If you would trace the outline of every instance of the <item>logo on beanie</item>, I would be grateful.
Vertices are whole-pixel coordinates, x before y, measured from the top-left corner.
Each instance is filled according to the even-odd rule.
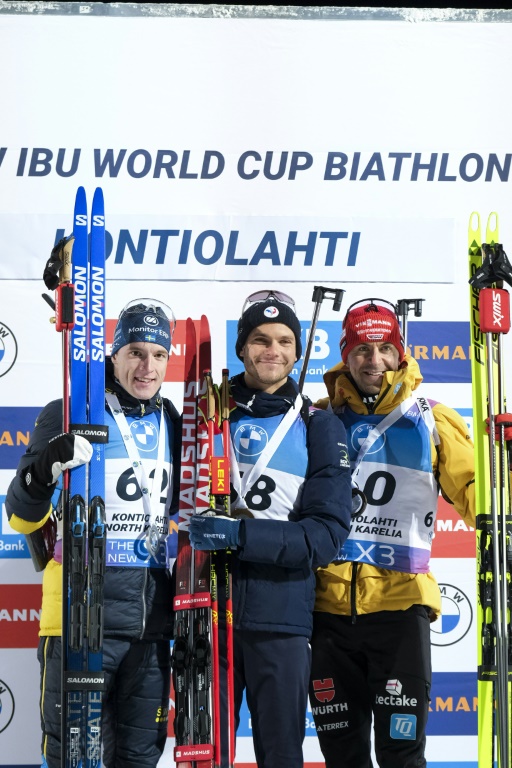
[[[144,322],[150,325],[156,326],[159,322],[159,319],[154,315],[145,315],[144,318]]]
[[[279,314],[279,309],[274,306],[270,306],[265,308],[263,312],[264,316],[265,316],[269,318],[274,318],[278,316]]]

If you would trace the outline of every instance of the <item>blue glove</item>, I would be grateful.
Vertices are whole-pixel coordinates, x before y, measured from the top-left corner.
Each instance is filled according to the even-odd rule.
[[[203,550],[211,550],[234,549],[239,545],[239,536],[240,520],[224,516],[217,515],[213,516],[205,515],[194,515],[190,518],[189,527],[189,535],[191,544],[194,549]]]

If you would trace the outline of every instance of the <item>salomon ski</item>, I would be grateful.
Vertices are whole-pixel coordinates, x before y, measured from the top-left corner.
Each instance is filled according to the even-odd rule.
[[[101,761],[101,707],[104,678],[102,669],[103,615],[103,584],[105,564],[104,445],[108,440],[107,429],[104,425],[105,299],[105,234],[103,196],[100,188],[95,191],[91,215],[91,232],[89,236],[87,202],[84,188],[79,187],[75,203],[71,263],[57,290],[57,329],[63,332],[63,366],[64,370],[63,429],[88,439],[93,444],[93,455],[90,464],[78,467],[66,473],[64,478],[62,559],[63,569],[61,732],[62,765],[71,768],[97,768]],[[66,300],[62,301],[62,286],[66,286]],[[64,311],[66,320],[58,319]]]

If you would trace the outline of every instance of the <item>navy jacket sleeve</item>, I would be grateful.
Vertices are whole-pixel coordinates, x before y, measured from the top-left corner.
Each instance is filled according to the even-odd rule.
[[[21,476],[21,471],[32,464],[51,439],[62,432],[62,400],[55,400],[46,405],[37,418],[36,425],[31,437],[31,442],[19,463],[16,474],[9,486],[5,501],[7,514],[9,519],[14,515],[23,520],[36,523],[44,519],[49,512],[50,504],[48,500],[36,500],[31,497],[24,486]]]
[[[308,569],[327,565],[334,559],[349,533],[351,514],[351,477],[345,429],[340,419],[330,412],[319,410],[311,410],[307,431],[308,469],[302,490],[301,502],[298,513],[288,521],[253,519],[242,520],[240,528],[240,544],[237,554],[241,560],[263,563],[271,563],[287,568],[301,568]]]

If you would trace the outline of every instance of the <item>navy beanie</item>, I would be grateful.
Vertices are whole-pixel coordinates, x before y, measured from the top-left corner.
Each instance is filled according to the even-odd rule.
[[[299,360],[302,354],[301,331],[301,327],[298,319],[294,311],[286,304],[275,299],[270,299],[250,305],[238,321],[237,332],[238,334],[235,347],[236,354],[239,359],[243,359],[240,354],[244,346],[251,331],[258,326],[270,323],[280,323],[288,327],[294,333],[296,344],[296,359]]]
[[[172,334],[170,320],[157,302],[152,304],[144,303],[129,305],[121,312],[115,329],[111,352],[112,356],[122,347],[133,342],[148,342],[157,344],[165,348],[170,353]]]

